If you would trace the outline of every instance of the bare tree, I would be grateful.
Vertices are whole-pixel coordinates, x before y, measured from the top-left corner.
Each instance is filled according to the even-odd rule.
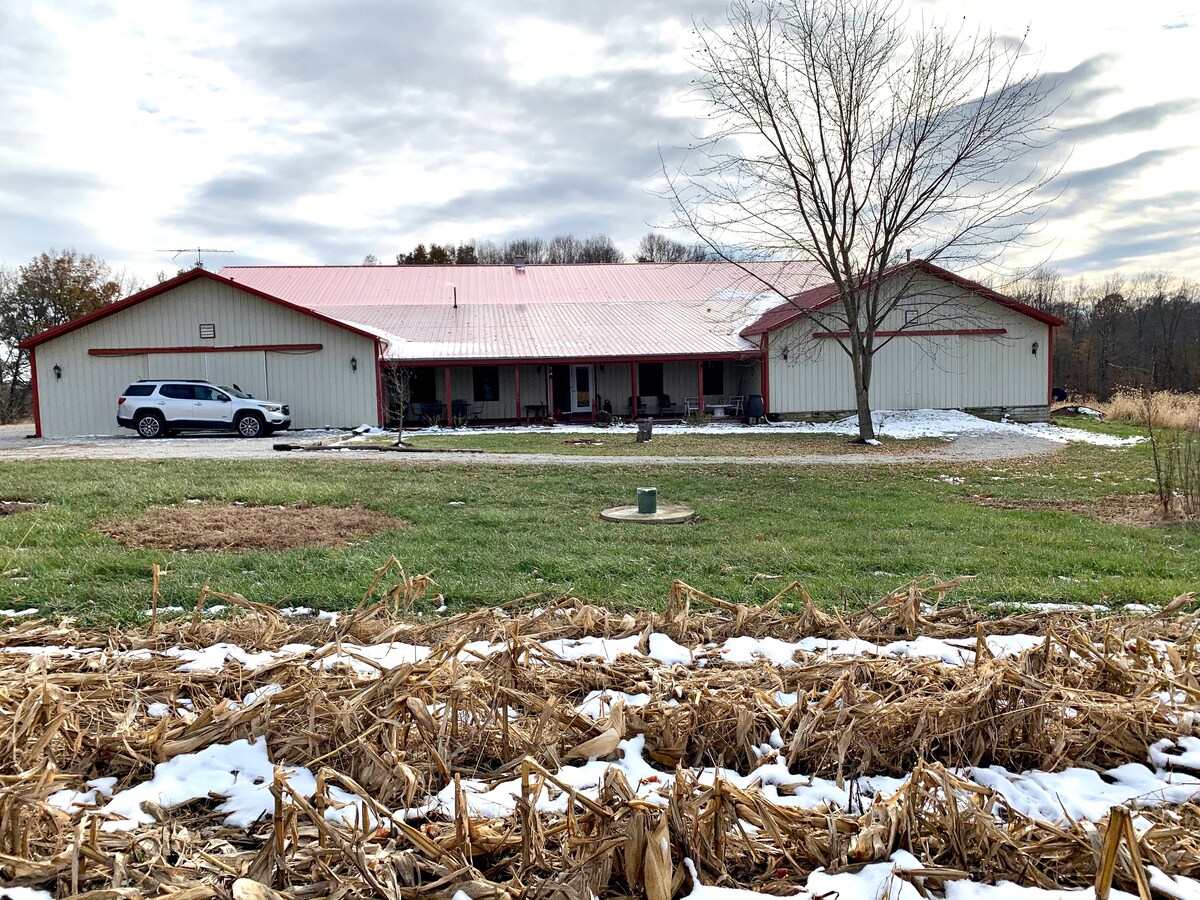
[[[411,369],[393,365],[384,366],[385,378],[385,386],[389,407],[398,410],[397,417],[397,436],[394,446],[403,446],[403,440],[404,418],[411,399]]]
[[[651,232],[644,235],[639,244],[635,256],[639,262],[669,263],[674,262],[696,262],[707,261],[710,257],[708,248],[699,242],[689,246],[658,233]]]
[[[664,171],[679,225],[690,229],[719,257],[735,261],[728,247],[753,248],[764,257],[817,262],[837,289],[836,302],[810,314],[850,358],[861,440],[874,439],[869,395],[874,356],[891,338],[877,334],[887,317],[915,291],[916,278],[895,273],[908,254],[945,263],[994,261],[1001,249],[1031,232],[1047,200],[1045,188],[1057,170],[1037,162],[1051,143],[1049,85],[1042,76],[1021,74],[1026,55],[1024,44],[932,25],[909,28],[897,0],[734,0],[727,29],[699,29],[699,90],[710,103],[713,128],[678,171]]]

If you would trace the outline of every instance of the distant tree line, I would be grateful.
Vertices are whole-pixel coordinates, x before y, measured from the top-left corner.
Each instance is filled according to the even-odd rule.
[[[420,243],[409,252],[395,254],[396,265],[424,265],[511,264],[518,255],[529,264],[623,263],[628,259],[606,233],[580,239],[571,234],[555,236],[549,240],[539,237],[516,238],[504,241],[476,241],[459,244]],[[642,237],[634,258],[638,262],[674,262],[707,261],[715,258],[703,244],[686,245],[663,235],[652,232]],[[380,261],[374,254],[368,254],[363,261],[363,265],[379,265]]]
[[[1054,349],[1055,385],[1076,393],[1091,394],[1107,400],[1119,386],[1192,392],[1200,390],[1200,283],[1164,272],[1127,277],[1117,273],[1096,281],[1083,278],[1069,283],[1052,269],[1042,269],[1001,290],[1009,295],[1064,319],[1066,324],[1056,330]]]

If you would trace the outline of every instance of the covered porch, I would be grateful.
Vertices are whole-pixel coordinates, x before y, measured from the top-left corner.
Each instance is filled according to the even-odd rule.
[[[436,425],[459,427],[481,424],[540,424],[548,421],[593,423],[608,416],[624,421],[640,417],[682,419],[703,412],[716,418],[743,417],[747,400],[752,396],[761,396],[765,410],[769,401],[765,367],[760,353],[721,356],[649,359],[528,360],[431,362],[381,361],[381,420],[385,427],[395,427],[402,419],[409,428]]]

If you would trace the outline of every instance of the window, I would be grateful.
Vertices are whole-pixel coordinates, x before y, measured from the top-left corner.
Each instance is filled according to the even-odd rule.
[[[499,400],[499,366],[478,366],[473,368],[474,402],[487,402]]]
[[[154,384],[142,384],[136,383],[128,386],[123,393],[126,396],[148,396],[152,394],[154,389]]]
[[[214,388],[206,386],[197,386],[194,388],[195,394],[195,399],[203,401],[218,401],[223,402],[229,399],[224,393]]]
[[[436,370],[430,367],[408,369],[408,390],[410,402],[415,403],[431,403],[436,401]],[[399,384],[399,378],[395,382]]]
[[[163,384],[160,388],[160,394],[165,397],[173,399],[195,399],[195,390],[192,385],[180,384]]]
[[[641,363],[638,367],[638,390],[640,395],[647,396],[657,396],[664,393],[663,384],[663,363]]]
[[[904,310],[904,323],[906,326],[914,323],[918,320],[919,312],[916,308],[908,308]]]
[[[724,395],[725,391],[724,378],[724,361],[706,361],[702,363],[703,388],[705,395]]]
[[[202,339],[214,339],[216,335],[215,323],[203,323],[199,325],[200,337]]]

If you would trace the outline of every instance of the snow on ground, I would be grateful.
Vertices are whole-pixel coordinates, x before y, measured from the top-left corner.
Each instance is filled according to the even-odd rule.
[[[530,662],[535,665],[548,656],[570,661],[589,660],[612,661],[623,655],[653,660],[665,665],[693,665],[701,667],[717,662],[739,665],[767,664],[779,667],[802,666],[806,658],[860,656],[933,659],[954,667],[974,664],[976,637],[939,639],[926,636],[880,644],[860,639],[803,638],[797,641],[739,636],[727,638],[721,644],[684,647],[666,634],[655,632],[648,636],[648,653],[640,650],[641,633],[622,638],[592,636],[531,642]],[[0,652],[28,656],[65,657],[74,659],[104,653],[111,658],[129,660],[165,657],[181,660],[176,671],[188,673],[213,673],[233,664],[252,672],[293,656],[312,658],[312,668],[327,670],[343,665],[366,677],[429,657],[432,647],[396,641],[364,646],[343,640],[318,647],[300,643],[285,644],[277,650],[249,651],[233,643],[220,643],[201,648],[170,647],[163,650],[112,650],[106,647],[77,648],[51,645],[10,646]],[[1013,657],[1041,644],[1047,639],[1039,634],[987,635],[987,648],[996,657]],[[475,641],[465,644],[457,655],[459,660],[469,664],[508,650],[509,644]]]
[[[1069,768],[1059,772],[1031,771],[1015,773],[998,766],[954,770],[959,776],[997,792],[1010,810],[1050,823],[1103,820],[1113,805],[1128,804],[1135,808],[1178,805],[1200,795],[1200,775],[1149,767],[1135,761],[1101,773],[1081,768]],[[757,785],[766,801],[778,807],[863,812],[877,799],[893,795],[908,779],[885,776],[863,776],[839,786],[837,781],[790,771],[785,763],[766,761],[746,776],[732,769],[704,768],[695,771],[701,785],[712,785],[719,779],[743,790]],[[577,765],[564,765],[554,774],[558,781],[585,798],[596,800],[610,770],[621,772],[642,801],[665,806],[675,773],[655,768],[644,756],[645,738],[641,735],[619,742],[616,760],[609,762],[594,758]],[[523,788],[520,776],[498,783],[463,778],[461,784],[469,815],[500,819],[516,813]],[[409,814],[415,816],[437,813],[453,820],[457,810],[456,789],[453,782]],[[549,814],[565,815],[573,800],[568,793],[543,791],[536,799],[535,808]],[[602,703],[622,697],[633,706],[644,705],[641,695],[595,692],[578,708],[588,714],[599,711]],[[1176,761],[1182,758],[1162,753],[1173,744],[1163,740],[1148,752],[1152,763],[1162,756]],[[996,815],[1005,816],[1002,806]]]
[[[872,414],[877,434],[895,439],[950,438],[964,434],[1021,434],[1063,444],[1076,442],[1115,447],[1126,446],[1146,440],[1141,437],[1124,438],[1077,429],[1047,424],[1024,424],[986,420],[958,410],[921,409],[908,411],[877,410]],[[852,437],[858,434],[857,418],[849,418],[823,423],[785,421],[756,425],[714,420],[705,425],[655,423],[655,432],[663,434],[831,434]],[[637,428],[633,424],[604,427],[570,424],[472,428],[465,431],[434,428],[406,430],[407,435],[570,434],[597,436],[635,433]],[[374,428],[349,441],[387,433]]]

